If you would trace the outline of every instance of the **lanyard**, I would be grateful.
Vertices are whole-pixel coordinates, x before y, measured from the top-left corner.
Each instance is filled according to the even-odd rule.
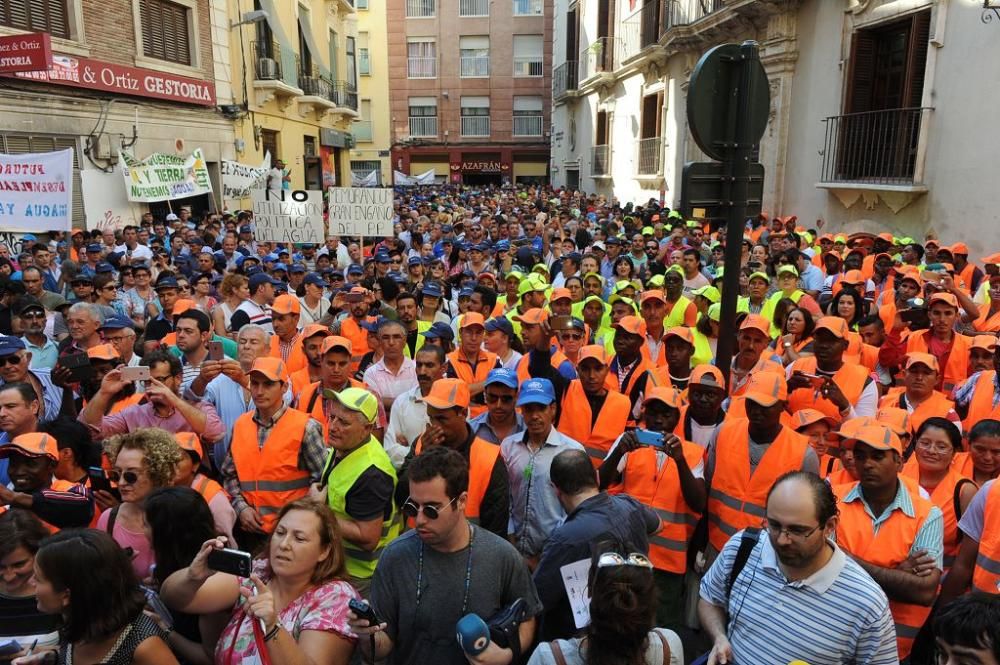
[[[471,575],[472,554],[474,539],[474,532],[472,524],[469,522],[469,541],[463,600],[461,616],[464,616],[467,612],[470,591]],[[424,552],[424,545],[422,541],[418,557],[418,571],[416,589],[416,605],[419,609],[422,595],[422,583]]]

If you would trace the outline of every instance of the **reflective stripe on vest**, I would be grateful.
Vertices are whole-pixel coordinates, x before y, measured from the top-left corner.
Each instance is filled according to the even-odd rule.
[[[608,392],[600,412],[594,420],[590,404],[579,380],[575,379],[569,383],[562,400],[560,421],[557,428],[559,432],[581,443],[586,450],[596,469],[600,466],[614,442],[623,432],[627,423],[631,408],[631,403],[628,397],[618,392]]]
[[[993,594],[1000,594],[1000,481],[994,480],[986,497],[983,519],[983,528],[979,545],[979,551],[973,575],[972,585],[975,590]]]

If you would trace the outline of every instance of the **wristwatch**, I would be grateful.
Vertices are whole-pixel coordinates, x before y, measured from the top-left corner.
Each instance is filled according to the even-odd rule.
[[[792,346],[793,345],[789,342],[785,342],[784,341],[783,346],[786,349],[790,349]]]

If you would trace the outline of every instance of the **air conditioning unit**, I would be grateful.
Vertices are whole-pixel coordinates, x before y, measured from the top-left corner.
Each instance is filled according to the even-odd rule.
[[[278,68],[277,63],[273,58],[260,57],[257,62],[257,68],[258,78],[267,80],[278,78]]]

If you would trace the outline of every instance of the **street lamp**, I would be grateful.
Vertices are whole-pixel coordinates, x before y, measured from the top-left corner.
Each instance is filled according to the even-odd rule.
[[[231,22],[231,29],[237,27],[244,25],[256,23],[263,21],[267,21],[269,17],[268,13],[264,10],[254,10],[242,14],[242,19],[238,22]]]

